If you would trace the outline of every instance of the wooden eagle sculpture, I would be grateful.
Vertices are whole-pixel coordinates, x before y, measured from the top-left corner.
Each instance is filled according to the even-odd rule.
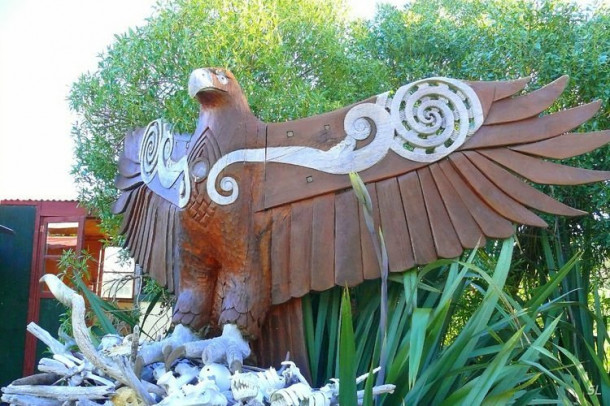
[[[534,92],[518,96],[529,80],[482,82],[466,82],[440,77],[421,80],[342,109],[312,117],[280,123],[264,123],[254,116],[235,77],[227,69],[195,69],[189,80],[189,93],[201,103],[199,122],[193,135],[172,135],[169,125],[158,120],[128,135],[119,162],[119,173],[116,184],[122,193],[115,205],[115,213],[124,213],[122,228],[126,246],[142,269],[178,296],[172,321],[197,328],[233,323],[258,340],[260,362],[276,362],[289,350],[296,361],[305,359],[300,298],[311,291],[322,291],[337,285],[349,287],[380,276],[371,238],[365,226],[347,174],[357,171],[365,182],[373,202],[375,220],[384,230],[391,272],[398,272],[442,258],[457,258],[464,250],[484,243],[487,238],[498,239],[513,235],[515,223],[543,227],[548,225],[532,210],[567,216],[585,214],[555,200],[526,183],[525,179],[538,184],[573,185],[610,179],[610,172],[586,170],[553,163],[545,158],[562,159],[586,153],[610,142],[610,132],[567,133],[593,116],[600,107],[599,101],[551,114],[539,115],[559,97],[567,82],[566,75]]]

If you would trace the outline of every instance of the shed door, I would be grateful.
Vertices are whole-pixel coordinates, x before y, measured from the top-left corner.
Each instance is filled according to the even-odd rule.
[[[84,217],[43,217],[41,223],[41,235],[39,239],[39,261],[38,268],[40,272],[39,277],[49,273],[57,275],[60,271],[58,264],[64,252],[68,250],[80,252],[83,243]],[[45,284],[40,284],[39,309],[38,324],[56,338],[61,322],[60,317],[67,309],[55,299]],[[36,364],[44,354],[47,346],[39,341],[36,347]]]
[[[24,362],[23,357],[25,346],[29,289],[32,265],[33,243],[35,233],[36,215],[36,206],[0,205],[0,225],[13,229],[14,233],[0,232],[0,312],[2,319],[0,325],[0,386],[5,386],[14,380],[22,376]]]

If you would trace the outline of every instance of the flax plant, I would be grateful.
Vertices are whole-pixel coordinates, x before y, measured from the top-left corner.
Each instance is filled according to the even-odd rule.
[[[504,292],[516,241],[511,237],[497,244],[499,249],[498,257],[480,255],[475,249],[461,260],[440,260],[427,266],[388,276],[387,292],[382,286],[383,281],[370,281],[351,289],[351,301],[346,291],[342,302],[340,289],[331,290],[304,300],[306,332],[311,339],[310,356],[313,377],[320,383],[332,376],[351,377],[371,370],[371,366],[384,363],[385,382],[397,385],[394,393],[377,400],[383,405],[481,405],[570,404],[601,405],[588,371],[567,346],[562,345],[560,327],[565,326],[565,316],[572,305],[558,289],[575,270],[579,261],[578,255],[566,262],[524,302]],[[475,310],[465,316],[461,309],[468,297],[476,296],[478,300]],[[356,194],[366,206],[366,188],[353,176]],[[388,319],[384,334],[379,332],[385,314]],[[349,362],[340,356],[338,363],[334,357],[336,353],[349,355]],[[336,320],[341,320],[339,340],[332,329],[339,329]],[[386,294],[388,299],[382,304],[379,297]],[[356,388],[351,386],[343,391],[355,392]],[[353,321],[353,334],[348,332]],[[461,328],[451,329],[457,323]],[[379,247],[382,252],[382,238]]]

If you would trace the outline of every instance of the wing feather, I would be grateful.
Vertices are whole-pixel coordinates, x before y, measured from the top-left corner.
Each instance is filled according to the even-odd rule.
[[[272,279],[271,284],[273,303],[282,303],[290,299],[290,272],[289,268],[290,262],[290,206],[286,206],[273,211],[272,218],[271,255]]]
[[[360,228],[360,224],[357,218],[358,214],[358,202],[353,191],[348,189],[335,195],[335,284],[339,286],[355,286],[363,281],[363,276],[360,243],[361,233]]]
[[[435,250],[430,224],[420,184],[417,173],[411,172],[399,177],[398,180],[404,210],[411,239],[411,243],[416,264],[425,264],[433,261],[437,259],[437,254]]]
[[[533,213],[520,204],[497,187],[467,159],[463,153],[458,153],[451,155],[450,160],[468,183],[474,190],[492,209],[508,219],[518,223],[540,227],[546,227],[547,223],[538,216]]]
[[[529,185],[506,170],[476,152],[469,151],[463,154],[490,180],[507,194],[519,202],[531,208],[553,214],[568,216],[577,216],[586,214],[586,212],[572,208],[557,201]]]
[[[572,167],[567,166],[546,161],[505,148],[498,148],[496,149],[490,149],[480,150],[481,154],[533,182],[541,184],[564,185],[573,185],[582,184],[606,180],[610,177],[610,171],[598,171]]]
[[[366,280],[376,279],[380,277],[380,272],[379,265],[370,233],[365,222],[362,205],[359,205],[359,214],[361,234],[362,234],[361,241],[362,258],[363,268],[363,275]],[[373,225],[380,225],[379,202],[377,196],[377,192],[375,183],[371,183],[366,186],[371,199],[373,210]],[[372,230],[376,233],[376,229]]]
[[[509,147],[511,150],[532,155],[556,159],[564,159],[580,155],[594,150],[610,142],[610,130],[587,133],[569,133],[555,137],[550,139],[532,143],[514,146]]]
[[[554,137],[566,132],[576,127],[589,119],[596,113],[600,106],[600,102],[596,101],[588,104],[540,117],[532,118],[515,122],[495,125],[483,125],[459,150],[464,150],[503,146],[527,143],[538,141]]]
[[[415,265],[415,259],[411,242],[411,239],[404,210],[402,204],[402,199],[396,177],[387,179],[376,183],[379,211],[380,225],[383,230],[386,245],[388,252],[389,269],[392,272],[408,269]]]
[[[119,158],[119,172],[114,184],[121,190],[121,194],[113,207],[114,213],[124,214],[120,231],[125,237],[124,245],[137,263],[142,267],[143,272],[148,273],[172,292],[175,287],[175,270],[173,256],[176,228],[174,218],[177,214],[175,207],[151,189],[143,182],[140,171],[139,155],[140,141],[144,132],[144,128],[127,134],[124,143],[124,150]]]
[[[335,278],[334,274],[335,238],[335,215],[334,194],[327,194],[313,198],[312,231],[313,235],[311,257],[311,289],[317,291],[322,291],[330,288],[334,286]],[[277,303],[274,296],[273,301]]]
[[[511,222],[492,209],[480,198],[478,194],[473,192],[472,188],[462,178],[448,160],[438,162],[438,164],[444,174],[450,182],[480,228],[487,237],[500,239],[510,237],[514,232],[514,228]]]
[[[451,225],[455,230],[462,246],[466,248],[473,248],[485,244],[485,236],[469,211],[450,182],[437,164],[432,164],[430,169],[433,179],[438,189],[439,194],[443,201],[451,221]]]
[[[429,168],[423,168],[416,173],[418,173],[430,225],[437,254],[441,258],[454,258],[460,255],[463,249],[460,241],[456,232],[456,228],[452,223],[439,191],[433,179],[431,172]]]
[[[127,156],[123,155],[119,158],[118,168],[120,173],[122,177],[129,178],[133,178],[140,175],[140,167],[139,162],[135,162],[130,159]]]
[[[290,263],[289,267],[291,275],[290,280],[290,292],[292,297],[300,297],[308,293],[310,289],[312,241],[312,229],[313,209],[311,200],[305,200],[292,204],[291,211],[290,244]]]
[[[536,116],[551,106],[565,88],[568,80],[568,76],[564,75],[551,83],[531,93],[522,96],[511,98],[506,98],[493,103],[485,119],[485,125],[498,124],[523,120],[529,118]]]

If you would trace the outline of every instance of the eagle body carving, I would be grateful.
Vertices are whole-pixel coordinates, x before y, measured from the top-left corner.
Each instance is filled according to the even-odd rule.
[[[540,117],[562,92],[568,79],[563,77],[537,91],[518,97],[528,80],[501,82],[465,82],[444,78],[433,78],[401,87],[394,95],[383,94],[331,113],[283,123],[265,123],[254,117],[234,76],[224,69],[199,69],[192,73],[188,91],[202,104],[198,126],[192,136],[173,135],[166,124],[157,121],[128,135],[119,163],[118,187],[123,190],[114,211],[125,214],[122,227],[127,247],[144,270],[177,295],[173,321],[197,328],[210,324],[214,329],[225,323],[236,323],[254,338],[271,334],[277,342],[265,350],[282,358],[289,349],[296,359],[304,355],[299,298],[311,291],[323,291],[336,285],[349,286],[380,277],[374,251],[347,174],[358,170],[373,200],[375,222],[384,229],[391,273],[443,258],[453,258],[491,238],[506,238],[514,233],[514,223],[543,227],[547,224],[531,210],[570,216],[584,214],[550,198],[523,181],[547,184],[577,184],[610,179],[610,172],[585,170],[548,162],[546,158],[562,159],[587,152],[610,142],[610,131],[582,134],[567,133],[590,118],[599,109],[599,101]]]

